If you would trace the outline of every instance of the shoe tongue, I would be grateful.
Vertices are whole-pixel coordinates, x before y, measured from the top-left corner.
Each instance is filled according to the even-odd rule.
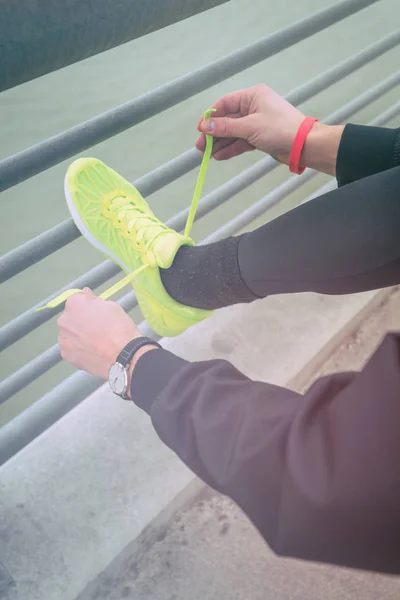
[[[166,269],[170,267],[179,248],[183,245],[188,243],[188,240],[176,232],[171,231],[161,236],[156,240],[152,249],[157,265],[161,268]]]

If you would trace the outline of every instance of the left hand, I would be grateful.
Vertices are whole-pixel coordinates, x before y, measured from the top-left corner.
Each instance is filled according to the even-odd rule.
[[[297,109],[276,92],[264,84],[261,84],[225,95],[212,106],[217,110],[212,117],[206,121],[200,120],[198,128],[202,135],[197,141],[196,145],[199,150],[203,151],[205,146],[205,134],[210,134],[216,139],[213,148],[213,157],[217,160],[226,160],[256,149],[269,154],[281,163],[288,164],[292,146],[299,127],[305,116]]]
[[[120,306],[114,302],[101,300],[92,293],[90,289],[85,288],[82,294],[78,294],[70,298],[66,303],[65,310],[58,319],[59,333],[58,339],[62,358],[76,367],[102,379],[107,380],[110,366],[114,363],[118,355],[125,345],[133,339],[141,336],[139,329]]]

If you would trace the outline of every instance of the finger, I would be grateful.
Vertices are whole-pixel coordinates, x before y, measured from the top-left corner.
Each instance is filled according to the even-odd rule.
[[[253,87],[232,92],[222,97],[210,107],[216,110],[212,116],[217,118],[221,117],[240,118],[249,114],[251,103],[257,92],[257,86],[253,86]],[[201,126],[204,117],[200,117],[197,127],[199,131],[202,131]]]
[[[60,349],[60,353],[63,360],[67,360],[68,351],[67,349],[68,347],[65,338],[60,335],[58,337],[58,344]]]
[[[251,88],[243,90],[238,90],[225,95],[216,102],[212,107],[216,109],[214,116],[221,117],[231,114],[239,114],[240,117],[248,114],[248,109],[253,93]]]
[[[67,313],[71,310],[75,309],[76,307],[80,307],[85,303],[86,303],[90,295],[86,293],[82,293],[83,289],[81,293],[76,293],[72,296],[66,301],[65,306],[65,312]]]
[[[65,346],[65,344],[68,338],[68,336],[64,331],[60,330],[58,334],[58,344],[61,348],[61,346]]]
[[[228,113],[221,116],[233,119],[238,119],[244,116],[240,113],[236,112],[232,113]],[[203,133],[203,129],[202,127],[204,120],[203,116],[199,121],[197,126],[197,130],[201,133]],[[213,113],[212,117],[218,117],[217,113]]]
[[[196,142],[196,148],[202,152],[204,152],[206,145],[206,139],[205,134],[202,133],[199,137]]]
[[[213,145],[212,156],[217,160],[224,160],[254,149],[253,146],[249,145],[245,140],[239,140],[236,138],[219,138],[215,140]],[[221,151],[225,149],[235,144],[233,151],[228,151],[221,153]],[[202,148],[197,146],[199,150]]]
[[[82,291],[85,294],[90,296],[94,296],[94,294],[92,290],[88,287],[84,287]]]
[[[213,116],[211,118],[202,122],[201,126],[203,133],[209,134],[216,138],[234,138],[247,139],[251,133],[254,126],[251,115],[240,118],[234,117],[222,117],[218,118]]]
[[[219,149],[213,154],[214,160],[221,161],[228,160],[235,157],[243,154],[250,151],[254,150],[254,147],[249,144],[243,140],[235,140],[234,142],[226,146]]]
[[[213,146],[213,150],[212,152],[213,156],[221,150],[236,142],[238,140],[235,138],[217,138],[214,143]]]
[[[212,152],[213,154],[217,151],[226,146],[236,141],[236,138],[214,138],[213,148]],[[196,143],[196,146],[198,150],[204,151],[205,147],[205,136],[203,133],[198,139]]]
[[[201,128],[204,121],[202,117],[198,122],[198,126],[197,129],[202,133],[199,137],[196,142],[196,148],[202,152],[204,152],[206,145],[206,137]],[[241,117],[242,116],[238,113],[233,113],[226,116],[229,118],[236,119]],[[215,142],[214,142],[214,148],[215,146]],[[230,140],[229,143],[231,143]]]

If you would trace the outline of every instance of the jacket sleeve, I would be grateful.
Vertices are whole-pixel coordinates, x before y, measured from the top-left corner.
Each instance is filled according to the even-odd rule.
[[[400,165],[400,129],[396,129],[348,124],[345,128],[342,136],[338,152],[336,168],[336,174],[339,186],[345,185],[354,181],[395,167]]]
[[[249,517],[272,549],[281,555],[391,573],[400,573],[400,367],[399,363],[400,337],[393,334],[387,336],[362,372],[330,376],[321,379],[303,396],[283,388],[250,380],[228,363],[221,360],[190,363],[164,350],[149,351],[139,360],[132,377],[132,394],[134,402],[149,414],[159,436],[195,474],[212,487],[233,499]]]

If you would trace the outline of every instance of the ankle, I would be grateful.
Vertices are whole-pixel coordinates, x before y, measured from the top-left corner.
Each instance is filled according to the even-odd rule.
[[[163,284],[168,294],[181,304],[207,310],[214,310],[228,305],[253,301],[258,298],[246,286],[241,276],[238,260],[238,249],[240,237],[231,237],[215,243],[202,246],[184,246],[179,249],[171,267],[165,270],[160,269],[160,273]]]

